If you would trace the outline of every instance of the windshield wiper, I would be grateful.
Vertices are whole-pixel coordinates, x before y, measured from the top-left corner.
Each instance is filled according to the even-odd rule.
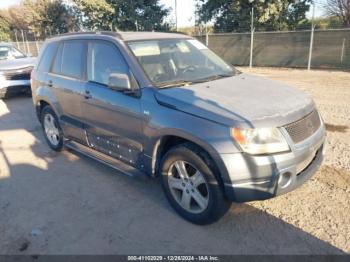
[[[157,86],[160,88],[166,88],[180,86],[188,85],[196,83],[201,83],[216,80],[221,78],[230,77],[234,75],[232,74],[218,74],[204,78],[195,80],[177,80],[169,82],[166,82]]]
[[[191,81],[193,82],[191,83],[200,83],[207,82],[215,80],[222,78],[230,77],[234,75],[232,74],[218,74],[204,78]]]
[[[182,80],[175,80],[177,81],[166,82],[162,84],[159,84],[158,87],[161,88],[167,88],[171,87],[182,86],[187,85],[192,83],[192,81]]]

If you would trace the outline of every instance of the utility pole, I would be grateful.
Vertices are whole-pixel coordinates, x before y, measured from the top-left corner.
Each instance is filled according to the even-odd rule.
[[[314,23],[315,7],[315,3],[313,0],[313,6],[312,21],[311,30],[310,43],[309,50],[308,65],[307,69],[310,70],[311,68],[312,52],[313,47],[314,33],[315,26]]]
[[[254,8],[252,5],[251,14],[251,35],[250,52],[250,58],[249,67],[252,68],[253,58],[253,53],[254,37],[254,29],[255,31],[254,24]]]
[[[177,14],[177,0],[175,0],[175,19],[176,27],[176,31],[178,31],[178,27]]]

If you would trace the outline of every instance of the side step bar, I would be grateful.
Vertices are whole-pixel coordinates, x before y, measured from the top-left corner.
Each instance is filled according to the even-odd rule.
[[[137,169],[126,164],[116,159],[97,151],[79,143],[72,141],[67,141],[65,144],[66,147],[81,154],[91,158],[109,166],[125,175],[133,177],[139,176],[143,175],[143,173]]]

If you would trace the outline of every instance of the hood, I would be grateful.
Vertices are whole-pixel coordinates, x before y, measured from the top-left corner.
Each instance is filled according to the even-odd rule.
[[[12,70],[29,67],[34,67],[36,60],[36,58],[30,57],[26,57],[24,58],[13,59],[5,60],[0,60],[0,71]]]
[[[295,121],[310,113],[314,108],[314,104],[311,98],[303,92],[299,90],[278,82],[260,77],[243,73],[232,77],[219,79],[214,81],[197,84],[181,87],[177,87],[165,89],[158,89],[155,94],[156,99],[161,105],[166,106],[194,115],[229,126],[256,127],[275,127],[282,126]]]

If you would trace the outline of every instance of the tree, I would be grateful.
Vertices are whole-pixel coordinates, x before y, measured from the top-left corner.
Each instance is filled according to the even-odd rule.
[[[63,33],[76,30],[78,29],[78,21],[72,9],[67,5],[63,2],[59,0],[25,0],[21,3],[21,7],[25,12],[27,19],[29,19],[29,26],[30,30],[43,35],[45,30],[54,33]]]
[[[62,33],[77,30],[78,28],[78,21],[74,14],[73,9],[59,0],[23,0],[20,4],[0,11],[0,15],[8,24],[10,30],[23,30],[27,32],[30,31],[37,37],[44,36],[49,33]]]
[[[348,0],[327,0],[327,1],[324,7],[326,12],[329,16],[335,16],[339,17],[342,21],[344,26],[346,27],[350,27],[350,1]]]
[[[167,27],[163,20],[170,11],[162,5],[160,5],[159,0],[72,0],[75,4],[77,11],[80,15],[82,23],[86,28],[96,30],[107,30],[112,28],[122,30],[163,30]]]
[[[10,39],[10,29],[9,25],[7,21],[1,17],[1,14],[0,17],[0,41],[9,41]]]
[[[73,0],[76,5],[76,10],[84,27],[91,30],[112,30],[113,21],[115,16],[115,11],[111,5],[104,0]]]
[[[148,31],[155,30],[157,31],[166,29],[166,26],[163,21],[170,11],[162,5],[160,5],[159,0],[107,0],[115,10],[116,14],[116,24],[118,29],[125,30],[139,30]]]
[[[231,31],[241,32],[250,30],[251,20],[251,9],[254,8],[254,26],[259,30],[293,30],[301,27],[307,22],[306,13],[309,9],[311,0],[264,0],[198,0],[203,4],[198,8],[199,20],[202,22],[214,20],[214,30],[218,31],[233,32]]]

